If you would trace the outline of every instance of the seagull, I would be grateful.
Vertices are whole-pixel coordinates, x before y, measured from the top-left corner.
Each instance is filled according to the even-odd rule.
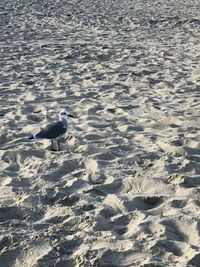
[[[44,139],[50,139],[51,141],[52,151],[55,151],[53,147],[53,143],[54,139],[57,140],[57,146],[59,151],[60,151],[60,147],[59,138],[63,136],[64,136],[67,131],[68,123],[68,117],[70,117],[74,118],[74,117],[71,113],[67,112],[64,108],[64,110],[61,110],[59,114],[59,121],[55,122],[55,123],[48,126],[44,129],[35,134],[34,134],[28,138],[30,140],[35,141],[33,140]]]

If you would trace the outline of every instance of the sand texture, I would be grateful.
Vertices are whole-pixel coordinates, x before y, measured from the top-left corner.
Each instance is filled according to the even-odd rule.
[[[199,0],[159,0],[101,0],[66,1],[62,0],[15,0],[0,0],[0,175],[0,267],[165,267],[200,267],[200,59],[200,7]],[[66,138],[61,138],[61,152],[51,152],[49,141],[31,142],[26,138],[48,124],[57,120],[59,112],[63,107],[77,116],[69,119],[69,134],[73,137],[67,142]]]

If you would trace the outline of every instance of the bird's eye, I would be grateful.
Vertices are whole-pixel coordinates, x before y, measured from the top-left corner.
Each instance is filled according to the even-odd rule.
[[[68,115],[64,112],[62,112],[61,115]]]

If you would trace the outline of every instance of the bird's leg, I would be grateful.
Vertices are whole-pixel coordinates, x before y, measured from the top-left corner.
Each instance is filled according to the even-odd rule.
[[[59,140],[57,140],[58,150],[59,152],[60,150],[60,144]]]
[[[53,144],[53,139],[51,139],[51,150],[54,151]]]
[[[51,140],[52,144],[52,151],[56,151],[54,148],[54,139]]]

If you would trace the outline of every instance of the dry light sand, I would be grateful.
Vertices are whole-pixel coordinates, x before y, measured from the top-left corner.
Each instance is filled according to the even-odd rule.
[[[0,7],[0,146],[0,267],[130,267],[134,266],[151,267],[200,267],[200,62],[200,7],[199,0],[131,0],[94,0],[72,1],[58,0],[0,0]],[[74,136],[68,143],[63,137],[61,144],[62,148],[60,152],[51,152],[48,142],[28,142],[27,137],[41,128],[56,120],[61,108],[66,108],[78,117],[69,121],[69,133]]]

